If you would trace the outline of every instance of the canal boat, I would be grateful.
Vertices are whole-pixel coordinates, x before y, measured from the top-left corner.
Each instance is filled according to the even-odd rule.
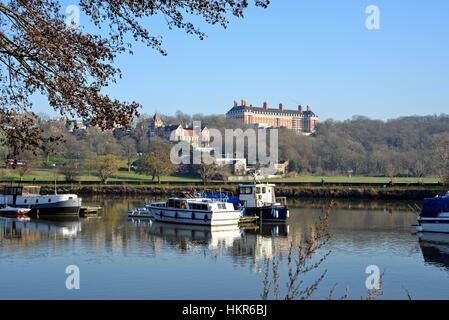
[[[289,211],[286,198],[284,197],[276,197],[275,189],[276,185],[267,183],[259,183],[255,182],[250,184],[240,184],[238,187],[238,191],[236,197],[228,193],[205,193],[199,194],[199,196],[210,199],[229,202],[233,204],[235,209],[242,209],[242,218],[257,217],[262,222],[270,222],[285,223],[289,216]]]
[[[149,208],[153,217],[156,221],[163,222],[211,226],[226,225],[238,225],[241,214],[241,209],[235,209],[232,203],[205,198],[180,198],[174,197],[162,202],[154,202],[147,206]]]
[[[417,229],[418,232],[428,232],[449,233],[449,192],[442,196],[438,196],[431,198],[424,199],[422,208],[419,216],[417,219],[418,224]]]
[[[289,211],[286,198],[284,197],[276,197],[275,190],[276,185],[268,183],[254,183],[250,184],[240,184],[238,187],[238,194],[236,197],[232,197],[229,201],[233,202],[235,207],[243,207],[244,209],[243,216],[257,216],[263,222],[286,222],[289,216]]]
[[[6,186],[2,194],[0,194],[0,204],[11,207],[20,208],[27,208],[31,210],[27,213],[30,217],[46,216],[59,217],[78,216],[81,207],[82,199],[75,194],[56,194],[40,195],[40,186]]]

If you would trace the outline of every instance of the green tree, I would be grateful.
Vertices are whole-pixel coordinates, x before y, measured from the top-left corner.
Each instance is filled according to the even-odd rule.
[[[138,173],[144,174],[152,176],[153,181],[156,177],[159,184],[161,181],[161,176],[171,175],[176,169],[176,165],[173,164],[170,160],[170,144],[164,141],[157,140],[157,142],[153,141],[150,153],[143,155],[136,164]]]
[[[95,165],[95,169],[100,179],[102,184],[107,184],[108,180],[119,168],[119,161],[117,157],[113,155],[107,155],[105,156],[101,156],[96,159]]]

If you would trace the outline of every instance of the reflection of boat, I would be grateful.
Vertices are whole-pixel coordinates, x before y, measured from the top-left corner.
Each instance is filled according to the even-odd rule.
[[[166,223],[156,222],[151,222],[151,226],[150,230],[151,234],[167,238],[186,238],[193,241],[223,240],[228,239],[233,240],[241,237],[241,231],[237,225],[212,226],[194,225],[187,225]]]
[[[449,270],[449,234],[441,233],[418,233],[419,243],[425,262],[434,265],[438,267],[443,267]]]
[[[128,217],[133,218],[153,218],[151,211],[148,205],[143,206],[145,207],[141,207],[130,209],[128,211]]]
[[[31,209],[27,208],[23,208],[6,206],[2,208],[0,208],[0,214],[1,216],[5,216],[18,217],[26,215]]]
[[[169,198],[167,201],[151,203],[149,206],[152,215],[156,221],[172,223],[213,226],[228,225],[237,225],[240,219],[241,211],[234,208],[233,204],[227,202],[204,198]]]
[[[27,208],[31,209],[28,215],[33,216],[78,216],[82,200],[75,194],[64,194],[44,195],[40,195],[40,186],[6,186],[2,195],[0,193],[0,203],[6,205],[14,207]]]
[[[418,221],[417,232],[434,232],[449,233],[449,191],[446,195],[442,196],[437,196],[433,198],[428,198],[423,200],[423,206],[420,214],[417,220]]]
[[[6,219],[0,219],[0,225],[6,232],[19,233],[38,233],[47,235],[52,234],[56,235],[60,235],[64,237],[69,237],[76,236],[81,230],[81,222],[78,220],[56,220],[52,221],[42,220],[40,219],[36,220]]]

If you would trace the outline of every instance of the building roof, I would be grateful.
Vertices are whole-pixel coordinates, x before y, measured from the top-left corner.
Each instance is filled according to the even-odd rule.
[[[153,120],[156,122],[160,122],[162,121],[160,115],[157,113],[155,113],[153,117]]]
[[[233,108],[228,111],[228,113],[233,112],[231,111],[237,112],[246,111],[250,112],[271,113],[278,113],[287,115],[290,114],[297,115],[301,115],[309,117],[315,117],[316,115],[313,111],[309,111],[305,110],[301,111],[297,110],[282,109],[282,110],[278,108],[269,108],[265,109],[261,107],[247,106],[234,106]]]

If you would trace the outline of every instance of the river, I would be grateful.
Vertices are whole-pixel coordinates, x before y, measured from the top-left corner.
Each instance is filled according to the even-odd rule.
[[[131,220],[126,217],[128,208],[142,205],[148,198],[89,197],[84,199],[85,204],[103,206],[99,216],[68,221],[33,220],[25,223],[0,218],[0,299],[260,299],[264,288],[264,279],[267,259],[279,261],[280,293],[284,294],[287,278],[287,257],[291,244],[295,246],[311,233],[318,217],[329,211],[329,242],[316,253],[315,260],[329,251],[328,256],[318,268],[302,276],[305,285],[312,283],[325,271],[327,272],[311,299],[327,299],[332,288],[335,300],[344,295],[347,289],[349,299],[359,299],[367,296],[366,280],[370,275],[366,273],[367,267],[374,266],[382,271],[382,294],[377,299],[449,299],[449,235],[415,235],[414,230],[416,216],[404,202],[384,202],[338,201],[329,206],[329,201],[296,201],[291,203],[289,222],[284,225],[258,225],[245,228],[215,229],[163,224],[142,220]],[[76,266],[79,271],[79,289],[67,290],[66,283],[68,266]]]

